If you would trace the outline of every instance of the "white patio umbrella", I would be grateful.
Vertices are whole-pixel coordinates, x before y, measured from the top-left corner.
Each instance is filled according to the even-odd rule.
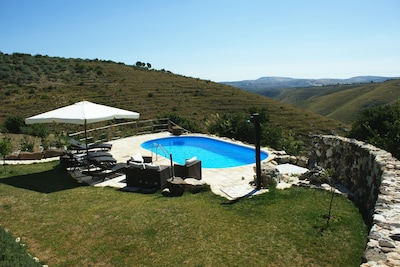
[[[46,123],[68,123],[73,124],[84,125],[85,137],[85,143],[87,148],[87,124],[115,119],[138,119],[140,115],[139,113],[99,104],[94,103],[87,101],[82,101],[77,103],[50,111],[34,116],[25,119],[25,124]]]

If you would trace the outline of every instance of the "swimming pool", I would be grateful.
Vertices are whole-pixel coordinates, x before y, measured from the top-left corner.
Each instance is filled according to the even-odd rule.
[[[171,153],[174,161],[180,164],[184,164],[186,159],[192,158],[195,156],[202,161],[202,168],[224,168],[240,166],[255,163],[255,150],[254,148],[236,144],[212,138],[199,136],[175,136],[150,140],[142,143],[141,147],[159,155],[168,158]],[[261,150],[260,158],[263,160],[267,158],[268,154]]]

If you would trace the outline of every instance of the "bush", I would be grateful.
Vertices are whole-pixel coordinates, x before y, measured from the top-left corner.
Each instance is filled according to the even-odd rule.
[[[7,138],[2,138],[4,139],[0,140],[0,154],[3,158],[3,162],[4,172],[6,172],[5,165],[5,157],[9,154],[11,153],[12,149],[10,140]]]
[[[214,115],[206,122],[207,128],[210,133],[225,137],[238,139],[250,143],[254,143],[254,124],[248,122],[249,115],[241,113],[231,113],[222,115],[216,114]]]
[[[26,251],[24,245],[20,243],[20,238],[15,238],[5,229],[0,227],[0,266],[42,266],[38,259],[30,256]]]
[[[25,125],[24,119],[22,117],[18,116],[10,116],[4,121],[3,126],[8,133],[18,134],[22,133],[22,130]]]
[[[283,136],[282,134],[281,139],[282,148],[279,148],[285,151],[289,154],[293,155],[297,155],[302,151],[304,143],[296,138],[295,134],[293,131],[289,131],[287,132],[283,132]]]
[[[395,105],[387,105],[365,109],[352,125],[352,128],[347,137],[356,139],[367,142],[388,151],[392,153],[395,158],[400,158],[400,99]]]
[[[22,133],[27,134],[33,136],[39,137],[43,139],[47,137],[48,136],[50,131],[48,125],[42,124],[31,124],[33,125],[26,126],[22,128]]]
[[[283,130],[279,127],[274,126],[270,125],[263,125],[262,127],[261,140],[261,145],[264,146],[269,146],[273,148],[278,150],[282,150],[283,148],[282,142]]]
[[[299,154],[303,147],[303,143],[295,138],[295,133],[291,131],[285,133],[282,128],[273,125],[269,123],[269,116],[266,108],[252,108],[246,113],[232,113],[220,115],[216,114],[210,117],[206,122],[207,129],[210,133],[226,137],[235,139],[254,144],[255,142],[255,131],[253,123],[249,123],[250,114],[258,113],[261,131],[261,141],[260,139],[261,146],[268,146],[278,150],[284,150],[288,153],[294,155]]]
[[[11,151],[11,143],[9,139],[7,138],[2,138],[4,139],[0,140],[0,155],[4,156],[8,155]]]
[[[194,120],[187,118],[181,116],[175,113],[164,113],[158,118],[168,118],[173,122],[183,128],[191,132],[201,132],[201,130],[200,128]]]
[[[34,148],[34,142],[30,140],[29,140],[28,136],[24,136],[22,140],[21,141],[20,146],[22,151],[24,151],[33,152]]]
[[[4,128],[6,132],[16,134],[25,134],[40,137],[43,139],[49,135],[49,129],[48,125],[42,124],[38,124],[26,125],[24,120],[22,117],[16,116],[11,116],[7,118],[3,124],[3,128]]]

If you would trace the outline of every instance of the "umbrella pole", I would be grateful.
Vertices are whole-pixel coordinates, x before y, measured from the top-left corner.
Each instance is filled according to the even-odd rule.
[[[87,152],[89,152],[87,139],[87,125],[86,120],[85,118],[84,128],[85,140],[86,152],[87,168],[89,172],[90,170],[90,166],[88,157],[89,153]]]
[[[86,121],[85,119],[84,128],[85,141],[86,151],[88,155],[88,149],[87,134],[87,126]]]

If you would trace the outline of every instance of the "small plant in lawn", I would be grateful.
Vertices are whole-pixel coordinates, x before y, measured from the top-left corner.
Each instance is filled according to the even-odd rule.
[[[332,211],[332,205],[334,196],[334,192],[333,177],[335,173],[336,172],[332,169],[325,169],[323,175],[324,176],[328,179],[330,187],[331,195],[328,212],[329,213],[324,215],[324,218],[326,218],[326,227],[329,227],[330,220],[332,217],[331,213]]]

